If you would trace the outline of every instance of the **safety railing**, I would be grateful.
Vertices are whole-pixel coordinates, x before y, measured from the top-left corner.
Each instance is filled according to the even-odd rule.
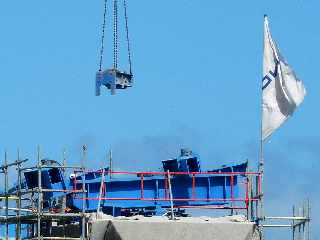
[[[255,172],[140,172],[118,171],[105,171],[100,170],[96,171],[86,171],[85,175],[90,174],[96,174],[98,175],[97,179],[101,179],[100,176],[104,173],[106,178],[112,175],[112,179],[101,181],[101,187],[99,192],[88,194],[86,198],[79,194],[75,194],[74,199],[90,201],[92,200],[103,201],[143,201],[164,202],[173,201],[174,203],[185,202],[190,202],[191,204],[184,206],[180,204],[175,204],[174,207],[179,208],[194,208],[217,209],[242,209],[244,210],[249,208],[250,203],[257,202],[260,200],[261,192],[261,173]],[[223,177],[226,179],[229,190],[230,190],[228,196],[218,198],[214,197],[198,197],[197,189],[199,192],[199,186],[197,186],[197,181],[200,177]],[[107,186],[110,182],[117,181],[122,178],[116,177],[121,175],[122,177],[133,176],[139,181],[139,193],[134,196],[119,196],[113,197]],[[180,176],[189,176],[189,180],[191,177],[191,185],[189,188],[191,192],[189,197],[180,197],[170,196],[169,181],[171,181],[172,188],[176,189],[174,178]],[[153,197],[147,196],[151,194],[144,194],[151,189],[146,189],[146,182],[152,177],[158,179],[162,177],[164,181],[164,188],[162,192],[159,196]],[[83,175],[80,171],[74,171],[75,176],[73,184],[73,192],[82,189]],[[236,189],[240,190],[235,194]],[[241,194],[243,196],[236,196]],[[235,180],[237,177],[237,183]],[[205,204],[206,202],[211,204]]]

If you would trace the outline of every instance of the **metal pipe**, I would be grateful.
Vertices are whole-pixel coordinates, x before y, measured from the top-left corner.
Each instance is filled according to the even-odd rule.
[[[306,221],[304,221],[297,223],[294,224],[293,227],[301,227],[299,226],[304,225],[308,222],[309,222],[307,219]]]
[[[230,177],[230,195],[231,199],[234,199],[234,188],[233,190],[234,182],[234,177],[232,174]],[[234,213],[233,209],[231,209],[231,215],[235,214]],[[231,202],[231,206],[232,208],[234,203],[232,200]],[[232,170],[233,172],[233,169]]]
[[[8,240],[9,236],[9,230],[8,217],[9,211],[8,213],[9,208],[8,191],[8,168],[7,155],[7,151],[5,151],[5,165],[6,167],[4,168],[5,180],[5,202],[6,210],[5,208],[6,222],[6,232],[5,236],[6,240]]]
[[[0,165],[0,169],[5,169],[3,168],[15,166],[24,162],[28,161],[28,159],[23,159],[25,160],[16,161],[12,163],[8,164],[9,163],[6,163],[1,166]]]
[[[245,176],[252,175],[257,176],[261,175],[257,172],[170,172],[170,175],[193,175],[191,174],[198,175],[205,175],[224,176],[236,176],[241,175]],[[111,171],[112,174],[116,174],[133,175],[142,174],[146,176],[151,175],[166,175],[167,173],[168,172],[150,171]],[[103,171],[101,170],[87,170],[86,173],[100,173]],[[81,172],[83,171],[79,170],[75,172]]]
[[[80,217],[85,215],[81,213],[80,213],[42,213],[42,216],[47,217]]]
[[[195,199],[196,197],[195,190],[196,184],[195,180],[195,176],[196,175],[192,174],[192,199]]]
[[[46,165],[42,165],[42,167],[43,169],[48,168],[52,168],[67,169],[79,169],[80,173],[81,171],[81,166],[62,166]],[[33,167],[29,167],[21,168],[21,171],[29,171],[37,169],[37,167],[35,166],[31,166]]]
[[[19,211],[32,212],[36,212],[30,209],[26,209],[18,208],[8,207],[8,210],[17,211],[17,212]],[[5,207],[0,207],[0,209],[6,210],[5,209],[7,208]]]
[[[246,200],[245,198],[237,199],[231,199],[221,198],[217,199],[211,198],[213,199],[203,198],[197,198],[193,199],[187,198],[173,198],[173,201],[194,201],[192,202],[201,201],[207,201],[226,202],[230,201],[237,202],[245,202]],[[132,200],[151,201],[166,201],[170,200],[170,195],[169,197],[161,198],[142,198],[136,197],[138,198],[125,197],[111,198],[106,197],[102,197],[101,200]],[[99,200],[99,198],[97,197],[89,197],[83,198],[75,197],[75,199],[84,200]],[[258,201],[258,199],[248,199],[254,201]]]
[[[38,146],[37,149],[37,154],[38,166],[37,164],[38,170],[38,190],[37,188],[38,196],[38,204],[37,221],[37,236],[38,240],[42,239],[41,238],[41,222],[42,204],[42,190],[41,173],[41,165],[40,150],[40,146]]]
[[[292,219],[292,227],[293,225],[292,230],[292,240],[295,240],[295,229],[294,224],[295,226],[295,221],[296,220]],[[293,217],[295,217],[295,205],[293,205],[293,210],[292,208],[293,213]]]
[[[246,189],[246,200],[245,202],[247,210],[247,218],[249,221],[249,213],[251,205],[251,201],[249,201],[251,192],[250,191],[250,184],[249,177],[246,177],[245,187]]]
[[[231,207],[219,206],[205,205],[193,206],[187,205],[189,206],[174,206],[174,208],[184,208],[188,209],[186,208],[195,209],[209,209],[226,210],[231,209]],[[246,208],[244,207],[237,206],[233,206],[232,209],[237,210],[246,210]]]
[[[72,190],[56,189],[41,189],[42,192],[56,192],[73,193],[80,193],[84,191],[80,190]],[[37,188],[32,188],[34,189],[26,190],[21,190],[21,196],[32,193],[37,192],[40,190]],[[30,200],[27,198],[22,198],[22,200]],[[9,198],[10,200],[10,197]]]
[[[63,151],[62,156],[63,154],[63,162],[62,167],[65,167],[67,165],[66,150],[64,147]],[[67,196],[65,194],[63,197],[62,210],[62,212],[66,212],[65,211],[67,204],[67,198],[66,200]],[[66,225],[64,220],[63,223],[63,237],[66,237]],[[63,178],[66,179],[66,168],[61,168],[63,172]]]
[[[269,219],[280,220],[308,220],[308,218],[306,217],[295,217],[297,216],[289,217],[283,217],[279,216],[281,217],[266,216],[265,219]]]
[[[16,236],[18,240],[20,239],[21,233],[21,222],[20,218],[21,214],[21,193],[20,195],[21,189],[21,185],[22,183],[21,178],[21,174],[20,170],[21,166],[22,163],[18,163],[17,167],[18,179],[18,199],[17,204],[18,210],[17,215],[18,219],[17,230],[17,234]],[[18,148],[17,153],[17,158],[18,158],[17,162],[20,162],[20,151]]]
[[[80,240],[81,238],[63,237],[43,237],[40,239],[46,239],[61,240]],[[24,238],[24,240],[38,240],[38,238]]]
[[[141,190],[141,199],[145,198],[144,197],[144,177],[142,173],[140,176],[141,177],[141,181],[140,185],[142,186],[140,186]]]
[[[86,156],[86,152],[87,148],[86,145],[83,145],[83,152],[81,160],[82,172],[82,192],[83,190],[82,196],[85,196],[85,169],[84,164]],[[85,200],[82,200],[82,219],[81,217],[82,222],[82,226],[81,237],[82,240],[85,240]]]
[[[101,180],[99,195],[97,210],[97,213],[101,212],[100,211],[100,207],[102,194],[104,182],[105,170],[104,168],[102,173]]]
[[[109,176],[111,180],[112,178],[113,161],[112,150],[113,149],[110,149],[109,152]]]
[[[285,227],[283,228],[287,227],[290,228],[293,226],[290,224],[262,224],[264,225],[260,225],[258,226],[267,227]]]
[[[171,220],[174,220],[175,218],[174,214],[173,199],[172,190],[171,183],[171,179],[169,170],[167,170],[168,178],[168,184],[170,197],[171,213]]]
[[[307,199],[307,207],[308,209],[307,216],[309,220],[311,215],[311,210],[310,199]],[[311,221],[308,221],[307,225],[308,237],[307,235],[308,240],[309,240],[311,239],[310,228]]]
[[[71,192],[69,193],[83,192],[82,190],[71,190],[57,189],[42,189],[42,192],[63,192],[67,193]]]

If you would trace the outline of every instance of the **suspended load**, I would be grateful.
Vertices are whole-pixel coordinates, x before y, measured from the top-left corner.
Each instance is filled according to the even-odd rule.
[[[131,52],[129,34],[128,25],[127,4],[126,0],[123,0],[123,8],[125,24],[124,23],[125,31],[126,42],[127,52],[127,57],[129,69],[127,70],[119,70],[119,31],[118,10],[119,0],[113,0],[111,8],[112,8],[113,12],[112,20],[113,24],[113,64],[112,68],[103,69],[103,62],[105,45],[106,31],[106,22],[108,5],[107,4],[107,0],[105,0],[104,5],[104,14],[102,30],[102,34],[100,56],[99,70],[96,74],[96,86],[95,93],[98,97],[101,93],[101,87],[104,86],[111,91],[112,96],[116,91],[116,89],[125,89],[132,86],[133,82],[132,64],[131,57]]]

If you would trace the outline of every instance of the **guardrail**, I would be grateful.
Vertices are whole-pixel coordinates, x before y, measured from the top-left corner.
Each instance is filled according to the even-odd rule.
[[[94,201],[122,201],[137,201],[160,202],[167,202],[172,201],[175,208],[195,208],[218,209],[248,209],[250,203],[259,201],[261,194],[261,174],[257,172],[140,172],[118,171],[107,171],[99,170],[97,171],[86,171],[85,175],[90,174],[98,174],[98,178],[101,179],[101,186],[99,192],[91,192],[85,197],[81,194],[75,194],[74,198],[79,200]],[[115,194],[115,190],[112,184],[118,181],[124,181],[129,176],[135,176],[129,180],[139,181],[139,187],[136,183],[133,188],[134,194],[129,190],[120,192],[122,194]],[[75,170],[75,177],[73,183],[73,192],[82,189],[82,181],[83,174]],[[223,190],[210,186],[214,180],[218,179],[218,177],[223,178],[225,182]],[[154,181],[156,186],[151,191],[155,192],[154,197],[150,197],[150,180]],[[215,195],[213,191],[225,191],[224,197],[212,197],[209,195]],[[189,192],[188,197],[178,197],[180,191],[187,189]],[[190,182],[190,186],[183,186],[186,188],[181,190],[181,186],[177,186],[181,181]],[[254,196],[251,196],[253,191],[253,177],[255,177],[256,188]],[[170,196],[169,180],[174,193]],[[208,180],[208,185],[204,187],[203,182],[206,177]],[[104,175],[114,177],[111,179],[104,180]],[[92,182],[89,181],[85,183],[87,188]],[[182,178],[180,182],[178,177],[187,177],[190,179]],[[185,206],[181,202],[189,202]],[[198,180],[202,185],[198,186]],[[117,175],[122,177],[114,178]],[[163,189],[160,186],[163,182]],[[108,190],[108,184],[111,189]],[[236,196],[241,194],[243,196]]]

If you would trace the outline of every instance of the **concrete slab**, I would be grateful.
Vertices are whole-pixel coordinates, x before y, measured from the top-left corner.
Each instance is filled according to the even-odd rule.
[[[175,220],[170,220],[164,217],[143,217],[142,216],[126,218],[122,217],[118,218],[106,217],[102,219],[91,219],[89,230],[91,240],[179,240],[240,240],[260,240],[259,233],[255,224],[240,217],[212,218],[201,217],[183,218]]]

